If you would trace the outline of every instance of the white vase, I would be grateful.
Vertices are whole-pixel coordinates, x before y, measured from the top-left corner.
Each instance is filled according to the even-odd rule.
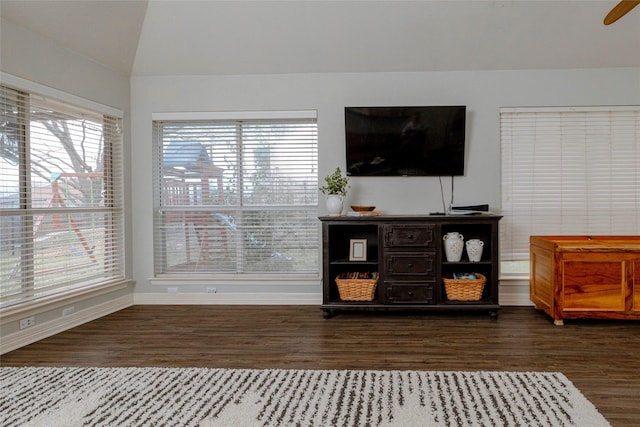
[[[328,195],[326,198],[326,206],[329,216],[340,216],[342,212],[343,208],[343,196],[339,195]]]
[[[468,257],[470,262],[477,262],[481,261],[483,251],[484,241],[477,239],[469,239],[465,244]]]
[[[464,236],[457,232],[450,232],[443,236],[445,253],[448,262],[459,262],[461,259],[464,247]]]

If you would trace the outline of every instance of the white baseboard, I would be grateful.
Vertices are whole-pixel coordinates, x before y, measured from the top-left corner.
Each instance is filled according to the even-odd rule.
[[[136,293],[134,296],[134,304],[139,305],[250,305],[320,305],[322,302],[322,295],[318,293]]]
[[[533,304],[530,299],[530,287],[528,278],[520,278],[518,279],[504,279],[500,281],[499,292],[499,301],[501,306],[532,306]]]
[[[501,306],[534,306],[530,299],[528,291],[526,294],[519,293],[501,292],[499,296],[499,302]]]
[[[2,337],[2,341],[0,344],[0,354],[3,354],[72,328],[107,315],[131,306],[133,303],[133,297],[130,293],[129,294],[116,298],[94,305],[89,308],[75,312],[71,315],[54,319]]]

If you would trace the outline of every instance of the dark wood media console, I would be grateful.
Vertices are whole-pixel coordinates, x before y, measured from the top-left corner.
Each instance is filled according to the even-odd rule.
[[[500,308],[498,300],[498,223],[501,216],[484,214],[480,215],[378,216],[330,216],[320,217],[322,224],[323,252],[323,317],[330,318],[338,311],[359,310],[418,310],[431,311],[482,310],[487,311],[492,319],[496,319]],[[348,301],[341,299],[336,279],[341,273],[360,272],[379,273],[377,285],[372,301]],[[479,273],[487,278],[480,299],[471,301],[450,300],[447,296],[443,278],[452,278],[454,273]],[[448,232],[460,232],[465,240],[480,239],[485,243],[480,262],[469,262],[465,249],[460,262],[447,262],[444,251],[443,237]],[[366,245],[366,257],[349,257],[354,244],[363,245],[363,240]]]

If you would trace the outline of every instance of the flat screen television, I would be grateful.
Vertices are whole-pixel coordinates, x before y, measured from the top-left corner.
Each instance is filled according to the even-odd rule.
[[[347,174],[351,176],[458,176],[464,174],[466,115],[466,106],[416,106],[402,107],[345,107],[346,159]]]

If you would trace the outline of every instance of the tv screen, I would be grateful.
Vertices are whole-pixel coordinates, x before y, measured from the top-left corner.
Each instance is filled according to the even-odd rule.
[[[346,155],[347,174],[351,176],[458,176],[464,174],[465,138],[466,106],[423,106],[397,107],[345,107]]]

